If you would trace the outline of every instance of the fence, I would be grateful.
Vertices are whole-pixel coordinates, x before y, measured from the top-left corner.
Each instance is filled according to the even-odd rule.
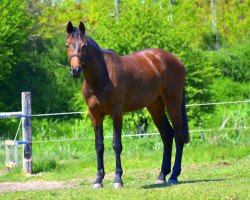
[[[16,112],[0,113],[0,118],[11,118],[16,117],[21,119],[14,141],[5,141],[6,149],[6,168],[14,167],[18,167],[18,160],[17,145],[23,145],[22,158],[23,156],[23,172],[27,174],[32,174],[32,143],[53,142],[67,141],[74,140],[81,140],[94,139],[94,137],[88,138],[76,138],[72,139],[68,138],[55,140],[43,141],[32,141],[32,128],[31,117],[44,117],[51,116],[70,115],[81,114],[85,114],[88,112],[67,112],[59,113],[37,114],[31,114],[31,92],[22,92],[21,96],[22,98],[22,112]],[[250,100],[242,100],[244,101],[224,102],[216,102],[197,104],[187,104],[186,107],[203,106],[230,104],[249,103]],[[126,134],[122,137],[131,137],[155,135],[160,134],[157,132],[153,133],[143,134]],[[22,137],[23,141],[16,141],[17,136],[19,129],[22,124]],[[10,161],[10,147],[14,145],[14,161]],[[190,130],[190,132],[196,132],[213,131],[219,129],[206,129],[202,130]],[[239,129],[236,127],[234,128],[223,128],[223,130],[230,130]],[[250,128],[250,127],[242,127],[242,129],[246,129]],[[107,136],[104,138],[112,138],[112,136]]]
[[[17,145],[22,144],[23,146],[22,156],[23,158],[23,172],[27,174],[31,174],[32,172],[32,138],[31,131],[32,127],[31,120],[31,93],[29,92],[22,92],[21,97],[22,107],[22,111],[20,112],[4,113],[0,113],[0,118],[7,118],[16,117],[21,118],[21,122],[19,125],[14,141],[6,141],[6,167],[8,168],[13,167],[17,167],[18,165],[18,158]],[[19,128],[22,123],[22,137],[23,141],[21,142],[17,142],[16,139],[18,132]],[[14,146],[14,161],[10,161],[10,152],[11,146]]]

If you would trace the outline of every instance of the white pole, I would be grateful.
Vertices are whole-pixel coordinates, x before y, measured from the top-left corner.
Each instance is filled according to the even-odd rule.
[[[32,174],[32,139],[31,116],[31,93],[29,92],[22,92],[22,132],[23,142],[25,142],[25,144],[23,144],[23,172],[26,174]]]
[[[14,157],[15,167],[18,167],[19,163],[18,162],[18,143],[16,140],[14,143]]]

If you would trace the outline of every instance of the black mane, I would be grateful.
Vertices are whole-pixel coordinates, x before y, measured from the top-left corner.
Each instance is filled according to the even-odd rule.
[[[101,49],[101,48],[95,40],[88,36],[87,37],[88,41],[89,41],[98,48]]]

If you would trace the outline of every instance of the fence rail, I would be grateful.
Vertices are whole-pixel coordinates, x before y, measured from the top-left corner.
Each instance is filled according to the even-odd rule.
[[[249,103],[250,101],[250,100],[241,100],[243,101],[239,101],[223,102],[211,102],[207,103],[193,104],[187,104],[186,107],[190,107],[203,106],[220,105],[227,104],[232,104],[245,103]],[[81,114],[85,114],[89,113],[86,111],[82,111],[84,112],[68,112],[56,113],[40,114],[36,114],[30,115],[33,117],[42,117],[51,116],[68,115]]]
[[[33,140],[32,143],[42,143],[59,142],[74,141],[91,140],[95,139],[95,137],[88,137],[84,138],[64,138],[60,139],[44,140]],[[219,128],[205,129],[191,130],[188,132],[193,133],[209,132],[218,131],[226,131],[239,130],[250,129],[250,127],[232,127],[228,128]],[[151,132],[153,133],[137,134],[125,134],[121,136],[123,137],[136,137],[149,136],[158,135],[161,133],[157,132]],[[113,136],[108,134],[108,136],[104,136],[105,139],[109,139],[113,138]],[[4,141],[0,141],[0,145],[4,145]],[[18,144],[22,144],[25,142],[18,142]]]
[[[187,104],[186,107],[206,106],[219,105],[235,104],[244,103],[249,103],[250,101],[250,100],[241,100],[243,101],[239,101],[221,102],[211,102],[207,103],[191,104]],[[53,113],[35,114],[28,115],[28,117],[42,117],[53,116],[68,115],[85,114],[89,113],[87,111],[83,111],[81,112],[67,112]],[[3,118],[9,118],[18,117],[16,118],[27,117],[21,114],[23,113],[19,112],[7,112],[3,113],[0,113],[0,119]]]
[[[202,106],[204,106],[217,105],[228,104],[232,104],[245,103],[249,103],[250,101],[250,100],[241,100],[243,101],[238,101],[224,102],[212,102],[206,103],[192,104],[187,104],[186,107]]]
[[[10,118],[14,118],[19,116],[23,113],[21,112],[3,112],[5,113],[0,113],[0,120],[2,118],[3,119]]]
[[[88,140],[92,140],[96,138],[94,137],[88,137],[84,138],[64,138],[60,139],[46,140],[35,140],[31,142],[33,143],[41,143],[58,142],[75,141]],[[221,131],[228,131],[237,130],[250,129],[250,127],[233,127],[229,128],[222,128],[224,129],[218,128],[206,129],[192,130],[188,131],[191,133],[204,132]],[[153,133],[137,134],[125,134],[121,136],[123,137],[136,137],[149,136],[158,135],[161,133],[157,132],[151,132]],[[105,139],[111,139],[114,137],[111,135],[107,135],[109,136],[104,136]]]

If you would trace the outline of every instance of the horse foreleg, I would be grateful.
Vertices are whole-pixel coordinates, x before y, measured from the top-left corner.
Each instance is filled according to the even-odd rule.
[[[97,175],[95,183],[94,182],[93,188],[102,188],[103,186],[102,181],[105,175],[103,158],[104,152],[104,148],[103,125],[103,117],[95,116],[89,111],[89,113],[92,123],[94,127],[95,135],[95,145],[97,157]]]
[[[118,113],[120,114],[114,114],[113,117],[113,124],[114,128],[113,139],[113,148],[115,153],[116,159],[116,168],[115,175],[114,186],[116,189],[121,187],[123,186],[122,177],[121,179],[123,172],[121,162],[121,158],[122,146],[121,137],[122,119],[122,113]]]

